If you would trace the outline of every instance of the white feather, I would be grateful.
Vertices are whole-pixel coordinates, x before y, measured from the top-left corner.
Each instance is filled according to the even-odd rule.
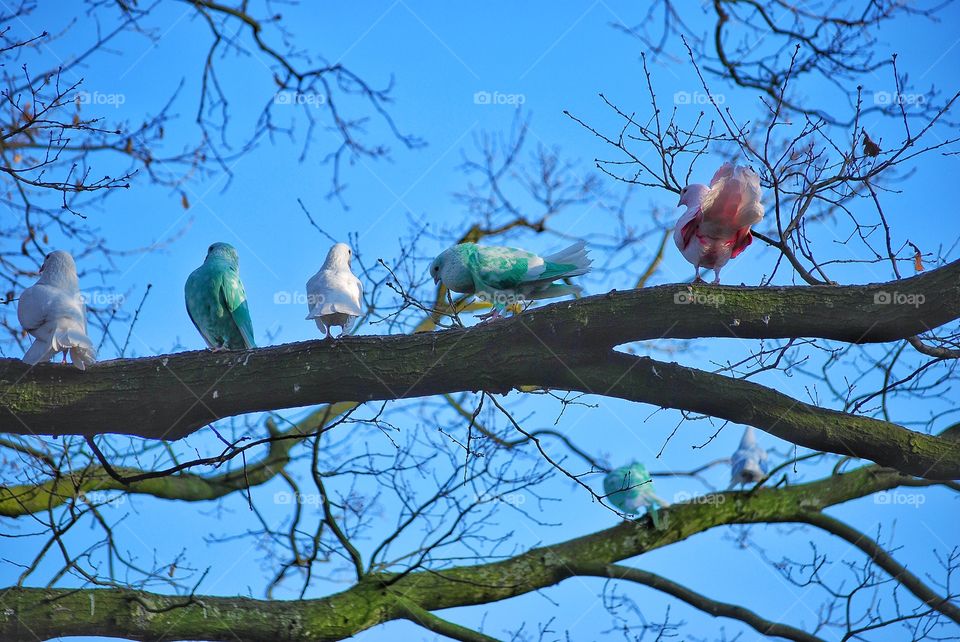
[[[745,430],[738,448],[731,458],[731,480],[730,489],[739,484],[750,484],[759,482],[766,474],[768,470],[768,452],[757,444],[755,436],[755,429],[749,425]]]
[[[96,350],[86,333],[87,328],[84,303],[80,293],[75,264],[71,256],[61,250],[48,255],[41,270],[41,275],[36,284],[28,288],[21,294],[18,305],[18,318],[23,328],[36,339],[22,359],[32,365],[46,361],[59,352],[69,352],[73,365],[82,371],[96,360]]]
[[[362,315],[362,283],[353,273],[350,266],[350,259],[352,252],[347,245],[339,243],[332,247],[321,269],[307,281],[308,311],[307,319],[316,321],[318,327],[326,333],[330,326],[340,326],[344,331],[348,330],[354,319]]]

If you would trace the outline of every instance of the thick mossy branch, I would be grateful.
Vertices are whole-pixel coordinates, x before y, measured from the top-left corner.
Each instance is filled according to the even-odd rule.
[[[0,640],[15,642],[74,635],[104,635],[136,640],[200,640],[261,641],[339,640],[386,621],[451,607],[487,604],[552,586],[576,574],[577,565],[611,564],[677,542],[719,526],[739,523],[804,522],[809,514],[846,501],[903,485],[927,485],[931,483],[909,478],[894,471],[871,466],[803,485],[774,489],[761,489],[753,493],[722,493],[714,501],[676,504],[665,510],[666,528],[657,531],[646,517],[552,546],[537,548],[507,560],[486,564],[413,572],[398,578],[389,574],[370,575],[350,589],[322,599],[281,602],[207,596],[175,597],[122,589],[48,589],[14,588],[2,590],[4,610],[0,610]]]
[[[354,402],[324,405],[284,431],[271,435],[266,455],[260,460],[248,463],[245,467],[216,475],[203,475],[181,472],[125,483],[110,475],[103,466],[93,465],[34,484],[0,486],[0,516],[17,517],[53,509],[71,500],[99,491],[123,491],[127,493],[148,495],[160,498],[187,501],[203,501],[217,499],[235,491],[264,484],[283,470],[289,462],[291,449],[305,438],[356,407]],[[142,470],[126,467],[113,467],[113,472],[125,479],[135,479],[149,473]]]
[[[749,423],[791,441],[824,451],[867,458],[921,477],[960,478],[960,446],[889,424],[810,406],[763,387],[671,364],[631,358],[612,350],[627,342],[665,338],[719,337],[758,338],[815,337],[862,343],[903,339],[960,317],[960,261],[909,279],[870,286],[762,288],[675,285],[606,294],[550,305],[490,325],[407,336],[351,337],[336,342],[312,341],[236,353],[195,352],[101,363],[85,372],[50,364],[30,368],[18,360],[0,360],[0,431],[44,435],[120,433],[154,439],[178,439],[218,419],[252,412],[347,401],[390,400],[465,391],[503,393],[528,386],[573,390],[628,399]],[[658,378],[672,372],[671,386],[659,385]],[[736,397],[749,392],[747,403]]]
[[[816,450],[867,459],[912,475],[933,479],[957,479],[960,475],[960,441],[916,432],[886,421],[831,410],[808,404],[761,385],[656,360],[617,353],[591,366],[556,373],[568,383],[557,386],[694,412],[756,427],[793,443]]]

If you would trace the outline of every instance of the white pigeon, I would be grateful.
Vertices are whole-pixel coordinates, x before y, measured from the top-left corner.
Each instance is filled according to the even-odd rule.
[[[41,267],[39,280],[20,295],[18,306],[18,319],[23,329],[35,337],[35,341],[23,357],[23,361],[32,365],[47,361],[58,352],[63,352],[64,363],[68,351],[74,366],[81,370],[96,361],[96,350],[87,335],[86,310],[80,291],[76,266],[73,257],[66,251],[58,250],[47,254]]]
[[[337,326],[341,328],[341,337],[348,331],[354,320],[362,314],[362,299],[363,289],[361,281],[354,275],[351,269],[352,249],[344,243],[337,243],[330,250],[321,268],[307,283],[307,303],[309,312],[306,318],[315,320],[318,328],[323,331],[326,337],[332,337],[330,327]]]
[[[714,285],[719,283],[721,270],[728,262],[746,249],[752,241],[751,226],[759,224],[764,215],[759,178],[751,169],[726,162],[717,170],[709,186],[701,184],[690,184],[682,189],[678,205],[686,205],[687,209],[678,221],[674,230],[675,243],[685,259],[695,267],[695,282],[701,282],[700,268],[712,269],[715,273]]]
[[[729,489],[733,488],[737,485],[755,484],[765,477],[769,469],[767,451],[759,446],[756,441],[755,430],[752,426],[748,426],[745,430],[738,448],[734,453],[731,459],[731,482]]]

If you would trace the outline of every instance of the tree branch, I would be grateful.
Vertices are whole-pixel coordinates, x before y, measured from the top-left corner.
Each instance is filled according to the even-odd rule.
[[[399,607],[398,611],[401,616],[431,631],[461,642],[498,642],[497,639],[445,620],[421,608],[415,604],[402,600]]]
[[[165,475],[124,483],[109,475],[104,467],[92,465],[66,474],[59,473],[48,481],[10,486],[0,486],[0,516],[17,517],[55,508],[73,499],[89,493],[104,491],[122,491],[126,493],[148,495],[159,498],[186,501],[207,501],[217,499],[243,488],[258,486],[271,480],[285,468],[290,459],[290,450],[302,441],[306,435],[312,434],[356,407],[357,403],[347,402],[322,406],[289,428],[270,437],[266,455],[260,460],[244,467],[217,475],[200,475],[187,472]],[[151,474],[143,470],[129,467],[112,467],[123,478],[136,478]]]
[[[792,626],[764,619],[752,611],[743,607],[710,599],[682,585],[676,583],[660,575],[622,565],[589,563],[574,565],[571,570],[577,575],[602,577],[614,579],[622,579],[646,585],[673,596],[710,615],[731,618],[744,622],[761,634],[776,636],[801,642],[821,642],[821,638],[809,634]]]
[[[138,640],[209,640],[250,641],[339,640],[386,621],[409,617],[411,603],[426,611],[490,603],[549,587],[577,574],[577,564],[610,564],[674,543],[722,525],[773,522],[806,521],[809,512],[903,485],[926,486],[931,482],[912,479],[889,469],[867,466],[851,472],[800,485],[776,489],[762,488],[753,494],[725,493],[726,501],[677,503],[664,510],[669,515],[666,530],[656,530],[647,520],[623,522],[611,528],[554,545],[534,549],[500,562],[412,572],[391,583],[396,574],[370,574],[346,591],[320,599],[282,602],[207,596],[178,597],[124,589],[40,589],[13,587],[1,591],[0,639],[16,642],[71,635],[106,635]]]
[[[960,625],[960,608],[951,600],[954,596],[940,597],[920,579],[895,560],[884,548],[871,538],[842,522],[823,513],[812,512],[801,520],[843,539],[858,548],[868,556],[880,567],[906,588],[925,604],[938,611]]]
[[[914,475],[940,479],[960,479],[960,444],[904,429],[896,424],[807,405],[764,386],[612,351],[612,347],[629,342],[665,338],[718,337],[761,338],[816,337],[859,343],[901,340],[960,317],[960,261],[909,279],[867,286],[759,288],[667,286],[607,294],[554,304],[485,326],[406,336],[350,337],[337,342],[310,341],[243,352],[212,354],[207,351],[105,362],[84,373],[50,364],[30,367],[17,360],[0,360],[0,416],[6,411],[3,430],[21,434],[97,434],[113,432],[157,439],[178,439],[215,420],[244,413],[343,401],[389,400],[477,390],[500,394],[526,386],[572,390],[622,398],[744,422],[810,448],[869,459]],[[887,303],[890,292],[922,302],[915,305]],[[675,304],[708,295],[717,305]],[[145,408],[135,426],[128,423],[129,408]]]

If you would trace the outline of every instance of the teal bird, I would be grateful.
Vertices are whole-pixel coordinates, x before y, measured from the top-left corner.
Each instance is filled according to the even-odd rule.
[[[500,317],[508,305],[580,293],[578,286],[555,284],[555,280],[582,275],[588,272],[591,261],[588,257],[585,243],[581,241],[555,254],[543,257],[521,249],[493,246],[481,246],[474,243],[463,243],[447,249],[432,262],[430,271],[435,283],[442,283],[451,291],[466,294],[474,294],[493,305],[492,311],[479,317],[486,321]]]
[[[644,465],[634,462],[632,464],[615,469],[606,475],[603,481],[606,498],[616,507],[627,514],[637,514],[641,508],[646,507],[655,528],[661,529],[661,523],[657,509],[658,505],[665,508],[669,504],[657,496],[654,491],[652,479]]]
[[[211,350],[244,350],[256,347],[251,319],[242,282],[239,277],[238,256],[236,249],[229,244],[217,242],[210,246],[204,264],[190,274],[185,285],[185,298],[188,314]]]

